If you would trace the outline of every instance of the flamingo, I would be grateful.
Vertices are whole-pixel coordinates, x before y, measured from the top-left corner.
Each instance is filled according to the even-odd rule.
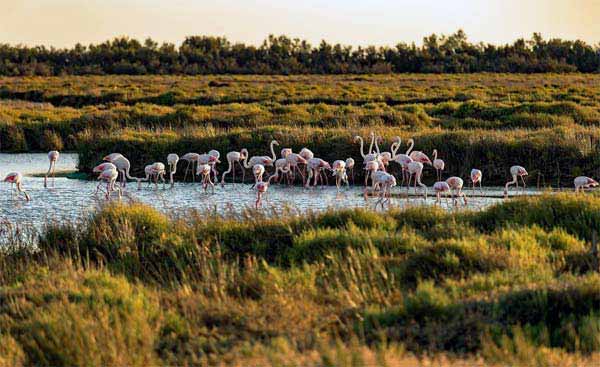
[[[524,192],[526,185],[524,178],[524,176],[528,176],[528,173],[524,167],[517,165],[510,167],[510,173],[513,179],[505,184],[504,194],[505,198],[508,197],[508,190],[509,186],[514,185],[515,183],[517,190],[519,186],[518,181],[518,177],[520,177],[523,183],[523,192]]]
[[[445,163],[442,159],[438,159],[438,153],[437,149],[434,149],[433,152],[433,164],[432,164],[436,171],[437,177],[438,180],[441,181],[442,171],[443,171],[445,167]]]
[[[445,192],[445,197],[447,205],[448,203],[448,195],[450,192],[450,187],[446,181],[439,181],[434,183],[433,188],[433,189],[436,194],[436,204],[442,203],[441,202],[441,194]]]
[[[154,181],[156,189],[158,189],[158,180],[160,179],[163,184],[163,190],[165,186],[165,180],[164,176],[166,173],[166,169],[164,164],[160,162],[156,162],[146,166],[145,169],[146,178],[137,178],[138,184],[138,190],[141,189],[141,182],[144,181],[150,181],[150,180]]]
[[[394,154],[392,160],[397,163],[401,166],[402,178],[401,185],[405,184],[404,183],[405,179],[408,175],[408,168],[409,164],[413,162],[413,159],[409,155],[411,150],[414,145],[414,142],[411,138],[409,141],[409,147],[404,154]],[[397,142],[396,143],[397,145],[394,151],[395,152],[398,150],[401,143],[400,137],[396,137]]]
[[[396,144],[399,143],[399,137],[396,137],[394,142],[392,143],[391,148],[392,152],[380,152],[379,146],[378,145],[378,141],[381,141],[382,137],[378,137],[375,141],[375,146],[379,159],[383,164],[383,170],[387,172],[387,167],[394,156],[399,147],[400,146]]]
[[[282,158],[286,158],[289,154],[293,153],[292,149],[290,148],[284,148],[281,150],[281,154]]]
[[[169,166],[169,179],[171,187],[171,188],[174,187],[174,175],[176,171],[177,164],[179,160],[179,156],[174,153],[172,153],[167,156],[167,162]]]
[[[474,194],[474,188],[478,182],[479,184],[481,193],[483,194],[482,185],[482,171],[475,168],[471,170],[470,177],[472,184],[472,190]]]
[[[30,197],[28,193],[24,190],[22,181],[23,177],[23,175],[19,172],[12,172],[7,174],[3,181],[11,184],[11,188],[12,190],[14,184],[16,186],[17,196],[18,198],[22,193],[27,201],[30,201]]]
[[[352,184],[354,185],[354,171],[355,161],[354,159],[350,157],[351,158],[347,158],[345,162],[346,166],[347,169],[351,171],[350,172],[352,180]]]
[[[257,191],[257,198],[255,204],[255,208],[257,209],[261,207],[263,194],[264,195],[266,193],[270,185],[271,180],[276,176],[272,175],[266,182],[264,181],[258,182],[255,187]]]
[[[384,171],[376,171],[371,174],[372,180],[372,184],[371,191],[375,192],[379,189],[379,199],[376,204],[375,209],[380,203],[383,209],[386,202],[388,202],[391,198],[391,188],[397,185],[396,180],[394,176]],[[364,193],[365,201],[368,197],[368,188],[365,188]]]
[[[574,179],[575,192],[577,193],[578,191],[585,192],[585,188],[596,187],[599,185],[598,182],[593,179],[586,176],[579,176]]]
[[[274,176],[275,174],[278,184],[279,182],[280,184],[281,178],[278,173],[284,174],[289,177],[287,179],[289,185],[289,178],[290,166],[286,158],[280,158],[275,161],[275,171]]]
[[[92,172],[100,174],[104,171],[108,169],[111,169],[117,172],[117,168],[114,164],[109,162],[105,162],[98,165],[93,168]],[[102,182],[100,182],[97,186],[94,195],[98,193],[102,184]]]
[[[305,147],[300,150],[299,155],[303,158],[308,161],[310,159],[314,158],[314,153],[309,149]]]
[[[117,170],[122,176],[122,187],[126,187],[126,182],[129,178],[129,180],[137,180],[137,178],[130,176],[130,163],[128,159],[124,156],[119,153],[111,153],[103,158],[103,160],[112,163],[116,166]]]
[[[44,186],[46,189],[47,185],[47,180],[49,175],[52,175],[53,180],[53,184],[54,186],[55,169],[56,163],[58,160],[59,156],[59,152],[55,150],[48,152],[49,166],[49,168],[44,178]]]
[[[261,164],[255,164],[252,169],[255,181],[251,188],[252,188],[258,183],[263,181],[263,176],[265,172],[265,167]]]
[[[414,140],[409,138],[408,142],[410,146],[406,154],[409,154],[410,158],[414,161],[426,164],[432,165],[431,161],[427,155],[421,151],[412,151],[412,150],[414,146]]]
[[[226,156],[228,163],[228,168],[224,173],[223,171],[221,182],[222,186],[224,186],[226,174],[233,173],[233,181],[235,184],[235,163],[239,164],[241,168],[243,177],[242,182],[244,181],[245,176],[245,172],[241,162],[246,159],[248,154],[246,149],[242,149],[241,151],[234,151],[228,152]]]
[[[453,176],[446,180],[446,182],[449,186],[452,191],[452,197],[454,206],[455,205],[457,205],[458,201],[459,198],[462,197],[464,201],[464,204],[467,205],[467,200],[466,196],[462,191],[464,181],[459,177]]]
[[[415,183],[414,181],[415,193],[417,189],[417,184],[424,189],[424,199],[427,200],[427,186],[422,183],[421,179],[423,168],[423,163],[414,161],[410,163],[409,162],[407,170],[409,175],[408,177],[407,192],[407,200],[408,198],[408,192],[413,174],[415,177]]]
[[[375,135],[372,131],[370,134],[371,138],[371,142],[368,153],[366,155],[364,152],[364,142],[362,138],[363,137],[358,136],[358,135],[354,137],[354,141],[360,141],[360,153],[363,159],[363,163],[365,163],[365,164],[370,161],[374,160],[378,157],[376,153],[372,153],[372,148],[374,143],[375,137]]]
[[[197,172],[195,172],[199,175],[202,175],[202,183],[204,191],[207,192],[207,189],[210,184],[213,195],[214,193],[214,184],[211,179],[211,173],[213,172],[213,168],[210,164],[206,163],[202,164],[199,164],[197,168]]]
[[[302,182],[304,186],[305,183],[305,178],[304,174],[301,169],[300,171],[299,164],[307,164],[307,161],[298,154],[294,153],[291,153],[286,156],[286,159],[290,167],[292,176],[292,183],[295,179],[295,175],[297,171],[298,172],[302,178]]]
[[[336,186],[338,190],[340,189],[341,185],[341,184],[345,182],[348,187],[349,183],[348,185],[348,179],[346,171],[346,162],[343,160],[337,160],[333,162],[332,168],[333,174],[336,178]]]
[[[108,168],[103,171],[99,175],[98,179],[107,183],[107,187],[105,196],[107,201],[108,200],[112,191],[116,191],[118,194],[120,200],[122,193],[121,188],[114,184],[119,176],[118,170],[112,168]]]
[[[261,164],[264,166],[273,166],[273,162],[277,159],[274,150],[274,145],[280,145],[276,140],[272,140],[270,144],[270,149],[273,156],[253,156],[248,160],[247,154],[243,164],[244,168],[249,169],[253,167],[257,164]]]
[[[378,171],[380,167],[380,162],[374,160],[366,163],[364,168],[367,172],[365,175],[365,188],[368,184],[368,180],[373,174],[373,173]]]
[[[216,164],[220,162],[219,157],[220,159],[220,152],[216,150],[213,149],[208,152],[208,155],[213,157],[216,159],[215,160],[208,163],[211,167],[212,171],[214,175],[215,181],[216,183],[218,180],[218,172],[216,168]]]
[[[187,162],[183,181],[185,182],[191,164],[192,176],[192,180],[195,181],[195,178],[193,173],[194,171],[194,165],[198,162],[200,158],[200,154],[191,152],[183,155],[180,159]]]
[[[314,181],[313,186],[317,186],[319,180],[320,178],[322,186],[324,183],[321,177],[322,171],[325,169],[331,170],[330,164],[322,159],[318,158],[309,158],[306,165],[308,172],[308,177],[305,184],[305,188],[310,186],[310,180],[314,175]]]

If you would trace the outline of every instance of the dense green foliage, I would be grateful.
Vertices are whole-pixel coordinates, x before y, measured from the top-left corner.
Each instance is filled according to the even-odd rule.
[[[536,73],[543,72],[600,72],[600,50],[581,41],[567,41],[559,39],[545,40],[535,32],[531,40],[518,39],[515,43],[499,46],[481,43],[477,44],[469,42],[464,32],[460,30],[449,36],[440,36],[433,34],[424,38],[422,46],[400,43],[393,47],[376,47],[372,46],[355,48],[338,44],[332,45],[323,40],[316,48],[303,40],[271,35],[258,47],[239,43],[233,44],[224,37],[190,36],[178,47],[169,43],[159,44],[149,38],[142,43],[135,39],[119,38],[96,45],[85,46],[78,44],[71,49],[0,45],[0,75],[18,76],[41,75],[128,74],[133,75],[160,74],[328,74],[389,73],[449,73],[502,72]]]
[[[31,251],[16,239],[0,256],[0,364],[134,365],[171,364],[300,365],[336,364],[361,366],[367,360],[414,361],[410,353],[453,356],[438,365],[453,365],[455,358],[470,365],[482,365],[475,356],[483,357],[487,363],[530,365],[586,365],[599,358],[600,349],[600,294],[599,259],[590,253],[589,232],[600,224],[600,198],[563,195],[516,199],[484,211],[450,213],[431,207],[379,213],[357,209],[276,218],[253,211],[229,218],[191,212],[185,221],[170,219],[143,205],[109,205],[80,224],[51,225],[40,235],[38,250]],[[351,351],[354,357],[344,362],[342,355]]]

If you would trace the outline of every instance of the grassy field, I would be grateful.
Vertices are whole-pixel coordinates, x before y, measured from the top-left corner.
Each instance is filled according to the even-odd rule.
[[[449,213],[435,208],[417,208],[379,213],[357,209],[298,216],[272,216],[254,211],[227,218],[194,213],[184,220],[167,217],[143,205],[110,205],[80,223],[48,226],[40,236],[38,250],[31,250],[13,227],[0,229],[13,240],[11,246],[0,251],[0,365],[240,365],[329,365],[352,366],[376,365],[481,366],[485,365],[590,366],[600,362],[600,294],[599,257],[590,250],[597,237],[592,230],[600,228],[600,198],[564,194],[512,200],[480,212]]]
[[[392,136],[415,137],[417,149],[429,152],[436,148],[447,164],[449,174],[465,176],[474,166],[483,170],[488,184],[504,183],[511,165],[519,163],[527,168],[537,185],[570,185],[573,177],[582,174],[593,176],[600,174],[599,148],[600,98],[600,75],[566,74],[523,75],[513,74],[425,75],[407,75],[365,76],[146,76],[142,77],[118,76],[0,78],[0,150],[9,152],[57,149],[77,151],[81,154],[80,169],[87,173],[105,153],[119,151],[131,159],[135,174],[141,174],[146,163],[164,160],[168,153],[204,152],[215,148],[223,153],[245,147],[254,155],[268,154],[268,141],[275,137],[283,145],[298,149],[308,145],[318,156],[330,161],[351,156],[357,159],[359,155],[358,145],[352,142],[353,135],[376,131],[386,139],[384,148],[388,150]]]

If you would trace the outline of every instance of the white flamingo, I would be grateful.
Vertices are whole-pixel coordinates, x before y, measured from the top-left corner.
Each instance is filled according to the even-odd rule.
[[[263,181],[263,176],[265,172],[265,167],[261,164],[255,164],[252,169],[255,181],[251,188],[252,188],[258,183]]]
[[[455,206],[458,204],[458,200],[461,196],[464,200],[464,204],[467,205],[467,200],[466,196],[462,191],[463,185],[464,183],[461,177],[453,176],[446,180],[446,182],[449,186],[452,191],[452,197],[453,203]]]
[[[354,159],[350,157],[351,158],[347,158],[345,162],[346,166],[346,169],[350,171],[350,175],[352,180],[352,184],[354,185],[354,171],[355,161]]]
[[[137,178],[130,176],[130,168],[131,166],[129,161],[126,157],[119,153],[112,153],[106,156],[105,156],[103,160],[112,163],[116,166],[117,170],[120,174],[122,179],[121,184],[125,188],[127,180],[137,181]]]
[[[436,194],[436,204],[440,204],[441,202],[441,194],[443,193],[445,194],[446,204],[448,204],[448,195],[450,192],[450,187],[446,181],[439,181],[434,183],[433,188],[433,189]]]
[[[339,190],[342,184],[345,183],[347,187],[349,185],[348,180],[346,169],[346,162],[343,160],[337,160],[333,162],[332,166],[333,176],[335,176],[336,180],[336,186],[338,190]]]
[[[169,168],[169,181],[172,189],[173,186],[174,188],[174,176],[176,172],[177,164],[179,160],[179,156],[174,153],[168,154],[167,161]]]
[[[424,199],[427,200],[427,186],[421,182],[421,178],[423,170],[423,165],[421,162],[417,162],[413,161],[408,166],[408,171],[409,177],[408,175],[407,194],[407,200],[408,198],[408,192],[412,178],[415,175],[415,180],[414,184],[415,194],[417,190],[417,185],[424,189]]]
[[[445,163],[443,160],[438,158],[438,153],[437,149],[433,149],[433,167],[435,168],[437,176],[438,181],[441,181],[442,173],[445,167]]]
[[[305,187],[309,187],[311,178],[314,176],[314,181],[313,186],[317,186],[319,180],[321,180],[321,185],[325,184],[321,176],[324,169],[331,170],[330,164],[322,159],[318,158],[309,158],[306,164],[308,175],[305,185]]]
[[[212,193],[214,194],[214,186],[215,186],[212,180],[211,179],[211,175],[213,171],[213,167],[209,164],[207,163],[203,163],[205,164],[199,164],[197,168],[197,174],[202,176],[202,177],[201,181],[203,186],[204,191],[207,192],[208,185],[209,187],[210,185]]]
[[[22,179],[23,181],[23,175],[19,172],[9,172],[3,181],[11,184],[11,191],[13,188],[13,186],[16,186],[17,197],[19,197],[22,193],[24,197],[25,197],[26,201],[30,201],[30,197],[29,195],[23,187]]]
[[[575,193],[576,191],[576,193],[580,191],[584,193],[586,188],[596,187],[599,185],[598,182],[593,179],[586,176],[579,176],[574,179]]]
[[[524,167],[517,165],[510,167],[510,173],[512,177],[512,181],[507,182],[505,185],[504,194],[505,198],[508,197],[508,190],[509,186],[514,185],[512,184],[516,185],[517,191],[519,186],[518,182],[518,178],[520,177],[523,183],[523,192],[524,192],[526,185],[524,178],[526,176],[528,176],[528,173]]]
[[[111,192],[116,191],[120,200],[122,193],[121,188],[115,184],[119,176],[119,172],[115,169],[109,168],[100,173],[98,180],[105,181],[107,185],[105,197],[107,201],[110,197]]]
[[[474,189],[477,183],[479,183],[480,190],[481,194],[483,194],[482,185],[482,171],[475,168],[471,170],[470,177],[472,185],[472,191],[474,195]]]
[[[47,186],[47,180],[50,175],[52,175],[53,181],[53,186],[54,184],[55,172],[56,162],[58,161],[59,157],[59,152],[55,150],[48,152],[49,166],[48,170],[44,178],[44,185],[45,189]]]
[[[242,173],[242,183],[245,178],[245,172],[242,163],[243,160],[246,159],[248,154],[246,149],[242,149],[241,151],[234,151],[228,152],[226,156],[228,163],[228,168],[222,175],[221,182],[222,186],[224,186],[226,174],[232,173],[233,177],[233,183],[235,183],[235,163],[238,163],[241,169]]]

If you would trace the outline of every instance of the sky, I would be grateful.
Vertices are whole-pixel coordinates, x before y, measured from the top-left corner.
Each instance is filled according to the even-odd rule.
[[[0,43],[70,47],[79,42],[83,44],[98,43],[119,36],[127,36],[141,40],[150,37],[159,42],[171,42],[178,45],[189,35],[226,36],[230,41],[260,45],[268,34],[284,35],[307,40],[315,46],[322,40],[349,45],[394,45],[400,42],[421,44],[423,37],[432,33],[451,34],[462,27],[471,41],[499,44],[509,43],[519,38],[530,38],[533,32],[540,32],[544,38],[581,39],[596,46],[600,41],[600,0],[371,0],[367,1],[345,0],[316,1],[312,0],[110,0],[0,0]]]

